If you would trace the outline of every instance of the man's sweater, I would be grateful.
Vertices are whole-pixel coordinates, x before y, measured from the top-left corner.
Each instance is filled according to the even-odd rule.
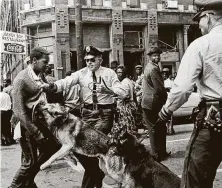
[[[22,70],[16,77],[13,83],[13,89],[12,93],[13,101],[13,111],[16,117],[20,120],[21,124],[33,137],[37,137],[40,133],[39,129],[34,124],[31,119],[32,109],[33,105],[37,102],[42,92],[40,87],[36,84],[35,80],[29,76],[27,67],[26,69]]]

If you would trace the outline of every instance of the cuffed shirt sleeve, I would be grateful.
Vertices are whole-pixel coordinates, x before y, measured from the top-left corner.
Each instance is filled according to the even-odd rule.
[[[71,74],[71,76],[67,76],[66,78],[59,80],[54,83],[56,85],[57,89],[56,93],[57,92],[60,92],[65,91],[65,93],[68,93],[71,87],[79,83],[79,71],[76,72]]]

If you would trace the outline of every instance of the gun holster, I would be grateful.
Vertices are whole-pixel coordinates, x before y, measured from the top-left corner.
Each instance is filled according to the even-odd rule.
[[[196,117],[195,126],[197,129],[202,129],[204,128],[214,132],[221,133],[222,133],[222,127],[221,114],[221,110],[219,105],[212,104],[212,103],[204,101],[201,101],[197,108],[196,107],[193,111],[193,115],[194,117],[196,113]]]

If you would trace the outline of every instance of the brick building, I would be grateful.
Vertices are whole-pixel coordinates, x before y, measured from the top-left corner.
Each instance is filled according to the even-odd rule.
[[[191,41],[199,35],[197,27],[191,20],[195,12],[193,5],[193,0],[82,0],[83,37],[84,45],[94,45],[104,51],[104,66],[109,66],[110,60],[116,60],[128,67],[129,72],[132,76],[135,74],[134,65],[139,64],[145,65],[148,60],[147,53],[150,47],[158,45],[163,49],[162,59],[161,63],[162,67],[168,67],[173,73],[177,71],[181,59],[185,50]],[[22,5],[21,18],[21,31],[29,36],[29,47],[30,49],[36,46],[44,46],[51,54],[51,63],[54,68],[54,73],[57,78],[63,78],[65,72],[71,69],[77,69],[75,18],[75,0],[24,0]]]

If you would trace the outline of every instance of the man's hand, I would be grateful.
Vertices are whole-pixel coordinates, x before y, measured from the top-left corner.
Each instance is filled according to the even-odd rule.
[[[41,89],[42,88],[44,92],[50,92],[48,91],[55,92],[57,89],[56,85],[52,83],[48,84],[49,83],[44,83],[41,85]]]
[[[111,94],[111,95],[115,93],[110,89],[106,87],[102,84],[96,84],[96,89],[98,93],[102,93]]]
[[[162,108],[158,115],[159,117],[157,121],[158,122],[166,122],[171,118],[172,114],[173,113],[169,110],[163,107]]]

